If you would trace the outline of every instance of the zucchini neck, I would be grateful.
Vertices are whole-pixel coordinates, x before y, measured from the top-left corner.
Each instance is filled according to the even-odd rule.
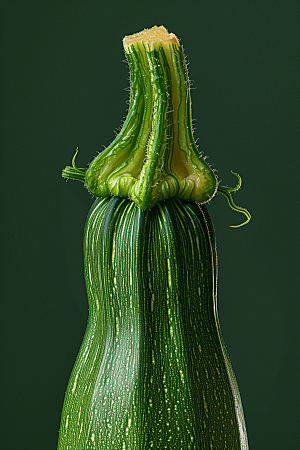
[[[216,178],[212,170],[200,155],[194,139],[192,126],[190,85],[183,50],[177,39],[148,39],[143,35],[134,41],[124,38],[124,47],[130,70],[130,104],[127,117],[120,132],[112,143],[92,161],[86,173],[86,185],[93,195],[101,197],[111,194],[132,199],[142,209],[149,209],[162,200],[172,197],[204,203],[210,200],[217,190]]]

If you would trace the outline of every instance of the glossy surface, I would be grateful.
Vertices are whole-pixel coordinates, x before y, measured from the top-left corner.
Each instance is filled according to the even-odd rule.
[[[99,199],[94,203],[87,220],[85,231],[85,274],[89,305],[89,320],[85,336],[69,382],[63,409],[58,450],[163,450],[225,450],[247,450],[248,446],[241,402],[236,382],[220,331],[217,310],[216,290],[217,266],[214,231],[205,205],[171,199],[160,203],[149,211],[142,211],[131,201],[117,197]]]

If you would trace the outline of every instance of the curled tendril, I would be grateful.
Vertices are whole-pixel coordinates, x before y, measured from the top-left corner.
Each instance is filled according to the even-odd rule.
[[[76,163],[75,165],[75,160],[78,153],[78,146],[72,159],[72,167],[70,166],[66,166],[64,170],[63,168],[62,175],[63,177],[81,181],[84,182],[85,180],[85,175],[86,169],[82,168],[77,168]]]
[[[217,191],[219,193],[225,196],[227,199],[229,206],[235,211],[243,213],[247,218],[248,219],[244,222],[238,225],[231,226],[231,227],[236,228],[240,227],[246,224],[250,221],[251,217],[251,214],[244,208],[237,206],[234,202],[232,198],[231,193],[240,189],[242,182],[240,175],[232,171],[230,172],[235,175],[238,179],[238,183],[236,187],[218,186]]]
[[[75,160],[78,153],[78,147],[77,147],[74,155],[72,159],[72,166],[73,168],[78,170],[78,169],[75,163]]]

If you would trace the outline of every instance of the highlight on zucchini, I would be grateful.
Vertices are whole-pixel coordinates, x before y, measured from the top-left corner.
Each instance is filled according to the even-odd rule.
[[[130,103],[127,117],[116,139],[91,162],[87,169],[77,168],[75,161],[77,149],[72,161],[62,172],[63,177],[82,181],[96,199],[87,218],[84,236],[85,279],[89,304],[89,317],[86,332],[68,384],[62,413],[58,450],[226,450],[248,450],[248,443],[242,405],[237,383],[222,336],[217,311],[217,260],[214,228],[205,204],[218,192],[226,197],[231,208],[245,214],[249,223],[250,213],[233,202],[231,194],[242,186],[239,174],[237,187],[220,186],[213,171],[199,152],[193,136],[189,79],[183,50],[176,36],[162,27],[154,27],[124,38],[123,43],[130,70]]]

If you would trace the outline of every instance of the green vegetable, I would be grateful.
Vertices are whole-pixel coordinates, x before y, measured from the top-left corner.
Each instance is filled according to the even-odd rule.
[[[76,168],[74,155],[72,166],[64,169],[63,176],[83,181],[90,192],[98,197],[87,218],[84,238],[85,276],[89,305],[89,318],[86,333],[68,385],[62,415],[58,450],[188,450],[248,450],[248,445],[242,406],[237,384],[222,337],[218,320],[216,295],[217,273],[216,245],[213,227],[205,204],[218,192],[226,196],[232,208],[242,212],[251,220],[248,211],[235,205],[229,193],[240,188],[241,178],[236,188],[221,187],[211,169],[198,152],[192,133],[190,92],[185,60],[177,38],[162,27],[155,28],[124,38],[124,46],[131,73],[131,95],[128,115],[119,134],[109,147],[97,156],[87,169]]]

